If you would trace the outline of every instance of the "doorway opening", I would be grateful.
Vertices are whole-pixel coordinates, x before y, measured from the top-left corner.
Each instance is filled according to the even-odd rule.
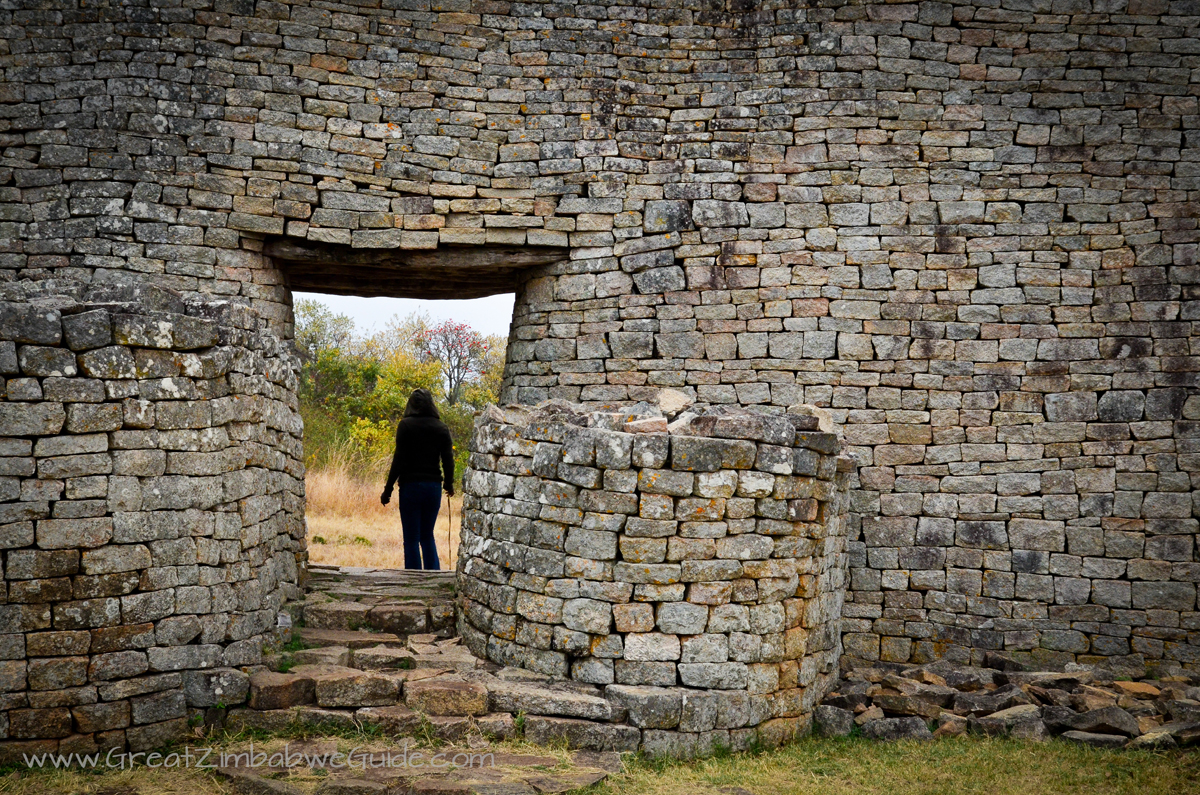
[[[562,249],[467,247],[423,251],[363,250],[278,239],[265,247],[292,292],[296,347],[302,362],[299,395],[304,428],[307,541],[310,563],[372,569],[404,569],[406,562],[396,490],[386,506],[380,501],[393,459],[396,429],[413,389],[428,388],[454,442],[454,497],[443,494],[434,533],[440,571],[452,571],[456,563],[462,500],[461,481],[475,415],[499,396],[515,293],[529,267],[563,259]]]

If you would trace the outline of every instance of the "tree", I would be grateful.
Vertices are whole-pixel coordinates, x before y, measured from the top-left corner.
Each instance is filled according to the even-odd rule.
[[[481,334],[471,329],[467,324],[447,321],[435,326],[418,331],[414,334],[413,341],[422,359],[426,361],[437,361],[441,367],[447,403],[452,406],[458,402],[463,385],[475,376],[483,375],[489,365],[487,354],[491,347]]]
[[[443,420],[451,429],[459,472],[465,467],[474,417],[487,403],[495,401],[504,367],[505,337],[484,338],[465,324],[449,322],[435,326],[424,313],[393,318],[383,330],[365,335],[358,333],[351,318],[335,313],[316,301],[296,301],[296,346],[302,360],[299,391],[300,411],[305,423],[305,462],[312,467],[347,465],[363,473],[385,470],[392,452],[395,430],[412,390],[421,387],[434,391]]]
[[[306,299],[300,299],[294,305],[295,327],[295,344],[300,357],[306,364],[314,360],[321,351],[338,350],[349,353],[355,342],[355,323],[350,317],[342,314],[336,314],[326,306],[317,301]]]

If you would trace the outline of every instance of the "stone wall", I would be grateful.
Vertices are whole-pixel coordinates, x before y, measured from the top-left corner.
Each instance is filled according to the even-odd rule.
[[[490,409],[476,426],[465,490],[458,582],[462,600],[459,630],[468,649],[493,662],[603,686],[608,699],[628,707],[630,722],[643,730],[642,745],[649,752],[664,744],[695,743],[741,748],[752,744],[761,723],[768,734],[806,732],[813,707],[836,682],[840,643],[838,628],[846,582],[845,508],[850,460],[837,457],[841,445],[834,434],[817,432],[813,416],[764,417],[747,413],[681,414],[672,424],[652,406],[588,413],[567,403],[550,402],[533,409]],[[677,708],[654,710],[655,700]],[[699,733],[723,732],[719,740]]]
[[[4,758],[59,749],[64,753],[126,747],[141,751],[183,736],[190,709],[242,701],[248,678],[234,667],[258,664],[284,598],[298,597],[298,577],[305,565],[300,423],[295,402],[296,359],[251,310],[223,302],[188,302],[152,286],[120,288],[50,281],[0,284],[0,540],[5,578],[0,593],[0,733]]]
[[[641,400],[666,385],[692,393],[701,405],[739,404],[777,413],[802,401],[831,409],[860,468],[852,495],[852,584],[847,645],[854,657],[912,661],[998,649],[1038,655],[1041,664],[1128,654],[1200,666],[1196,481],[1200,412],[1196,204],[1200,13],[1193,0],[990,0],[916,3],[681,0],[603,4],[369,0],[354,3],[218,0],[170,7],[49,0],[0,9],[0,279],[68,277],[96,284],[150,282],[186,293],[214,293],[252,306],[283,335],[290,333],[289,285],[322,288],[321,262],[346,263],[329,288],[417,295],[432,281],[467,295],[510,287],[519,292],[503,402]],[[540,265],[516,274],[511,261],[479,252],[525,248]]]

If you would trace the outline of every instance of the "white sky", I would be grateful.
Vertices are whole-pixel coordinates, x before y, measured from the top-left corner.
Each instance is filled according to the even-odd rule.
[[[508,336],[515,298],[514,294],[504,294],[469,300],[427,300],[388,298],[368,298],[296,292],[294,298],[320,301],[336,313],[347,315],[353,319],[359,333],[366,334],[383,329],[393,316],[405,317],[415,312],[424,312],[435,323],[448,320],[465,323],[481,334]]]

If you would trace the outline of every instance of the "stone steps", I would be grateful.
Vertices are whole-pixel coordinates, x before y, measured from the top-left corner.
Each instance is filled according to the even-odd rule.
[[[370,631],[398,636],[432,633],[444,639],[454,634],[455,610],[454,606],[455,584],[453,572],[434,572],[315,566],[310,567],[309,592],[301,607],[303,629],[349,632]]]
[[[325,567],[314,569],[311,589],[297,614],[299,625],[292,634],[305,648],[267,661],[285,673],[262,672],[251,676],[249,707],[228,712],[228,725],[277,732],[300,724],[314,730],[376,726],[387,736],[418,736],[446,742],[522,737],[535,743],[605,753],[646,751],[659,756],[692,756],[721,746],[744,750],[762,739],[777,744],[797,733],[798,718],[772,718],[760,697],[753,707],[745,692],[622,685],[601,686],[573,681],[553,681],[547,675],[479,659],[454,634],[453,575]],[[754,724],[770,722],[765,735]]]
[[[390,633],[327,629],[306,626],[297,628],[293,632],[293,638],[297,637],[309,647],[343,646],[352,649],[381,645],[386,646],[405,646],[407,641],[403,637]]]
[[[547,677],[520,669],[504,668],[475,658],[456,638],[441,638],[433,633],[401,635],[354,630],[304,627],[296,629],[296,637],[314,647],[291,652],[293,666],[285,672],[262,671],[251,675],[248,707],[229,711],[227,726],[276,732],[300,725],[318,729],[377,726],[388,736],[426,736],[453,743],[472,737],[507,739],[518,735],[517,715],[524,724],[525,735],[536,742],[604,752],[638,750],[641,730],[615,723],[628,717],[628,710],[605,698],[600,687],[572,682],[549,682]]]

